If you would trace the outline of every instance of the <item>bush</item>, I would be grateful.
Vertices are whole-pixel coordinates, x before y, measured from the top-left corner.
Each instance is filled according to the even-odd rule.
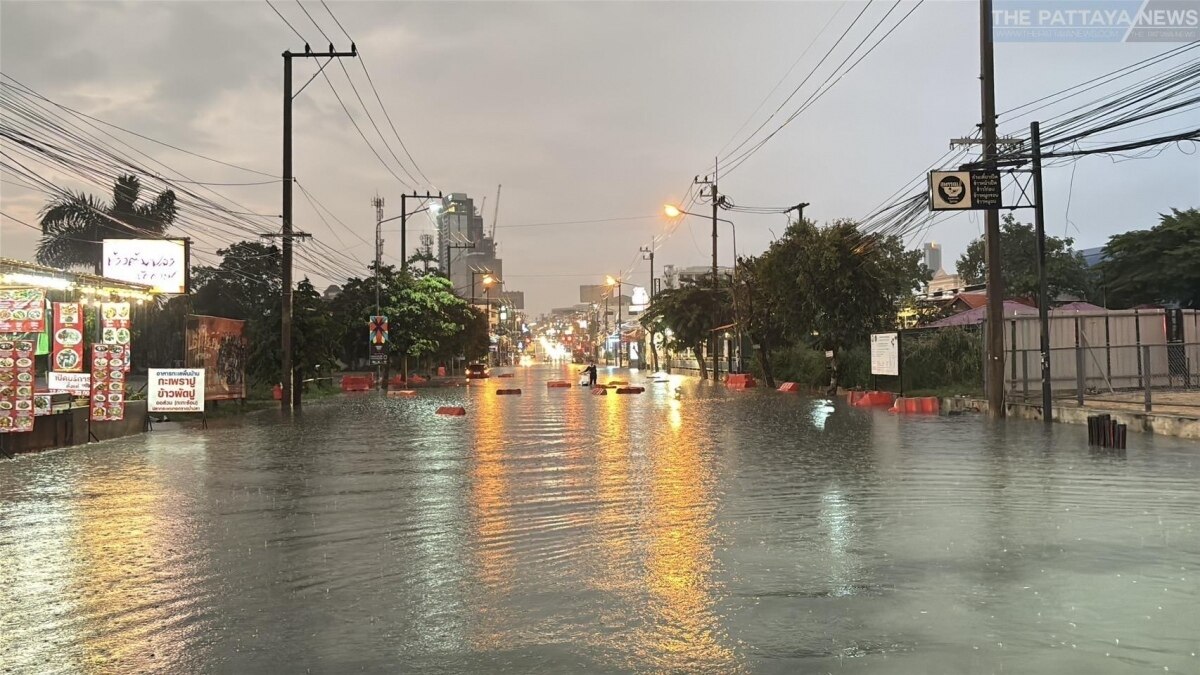
[[[935,391],[941,393],[977,393],[981,387],[982,359],[982,342],[978,331],[959,328],[946,328],[935,330],[907,333],[903,337],[903,374],[905,382],[905,391]]]

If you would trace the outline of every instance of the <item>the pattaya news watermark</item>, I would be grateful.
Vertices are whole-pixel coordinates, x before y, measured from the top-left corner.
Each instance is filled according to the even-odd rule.
[[[1200,0],[995,0],[993,7],[993,38],[999,42],[1191,42],[1200,40]]]

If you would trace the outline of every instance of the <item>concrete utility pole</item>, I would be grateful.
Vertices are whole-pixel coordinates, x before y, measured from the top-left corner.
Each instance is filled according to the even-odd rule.
[[[1052,395],[1050,372],[1050,343],[1048,313],[1049,302],[1046,263],[1046,247],[1044,223],[1044,208],[1040,132],[1039,122],[1033,121],[1030,128],[1030,135],[1032,154],[1032,175],[1035,204],[1034,208],[1037,245],[1038,298],[1040,358],[1043,416],[1044,424],[1051,424],[1053,420]]]
[[[383,242],[382,235],[383,209],[385,202],[383,198],[377,196],[372,200],[372,204],[375,208],[376,214],[376,236],[375,259],[375,279],[376,301],[376,315],[381,314],[381,302],[380,298],[381,292],[380,274]]]
[[[707,180],[701,181],[698,176],[694,182],[698,184],[705,184],[709,186],[712,205],[712,263],[711,278],[713,291],[714,308],[719,287],[718,264],[718,214],[721,201],[718,188],[719,159],[714,158],[714,173],[711,181]],[[709,340],[712,362],[712,377],[714,382],[719,381],[719,340],[715,331],[711,331]],[[701,360],[700,354],[696,359]]]
[[[281,385],[282,392],[281,409],[286,412],[300,407],[302,389],[294,386],[292,343],[293,265],[293,238],[306,238],[307,234],[294,232],[292,217],[292,104],[294,97],[292,90],[292,59],[297,58],[328,58],[357,57],[356,45],[352,44],[350,52],[335,52],[331,44],[327,53],[316,53],[306,44],[303,54],[283,51],[284,67],[283,128],[282,231],[281,235],[282,267],[281,346],[282,350]]]
[[[989,415],[993,419],[1005,418],[1003,310],[1004,291],[1001,273],[1000,218],[998,209],[987,209],[985,216],[985,248],[987,297],[986,346],[987,362],[985,366]],[[980,0],[980,27],[982,134],[982,165],[985,170],[996,170],[997,146],[993,42],[992,0]]]

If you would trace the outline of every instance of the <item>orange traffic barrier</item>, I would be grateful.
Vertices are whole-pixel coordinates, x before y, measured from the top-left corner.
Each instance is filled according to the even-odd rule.
[[[726,386],[731,389],[742,390],[756,387],[757,383],[751,374],[731,374],[726,377]]]
[[[547,388],[569,388],[572,386],[570,382],[566,381],[558,380],[552,380],[547,382]]]
[[[392,398],[411,398],[416,396],[417,392],[414,390],[387,390],[387,397]]]
[[[497,395],[522,395],[522,390],[518,388],[514,389],[498,389],[496,392]]]
[[[342,377],[341,384],[341,390],[344,392],[365,391],[369,391],[374,388],[374,377],[370,375],[364,376],[352,376],[348,375]]]
[[[639,394],[644,392],[646,390],[642,387],[620,387],[616,389],[616,394]]]
[[[871,391],[873,392],[851,392],[859,396],[851,396],[852,405],[856,407],[890,406],[898,402],[892,392]]]
[[[798,383],[790,382],[784,382],[777,390],[781,392],[792,393],[796,393],[800,392],[800,387]]]
[[[502,373],[495,376],[498,378],[513,378],[515,374],[511,373]]]
[[[606,387],[599,386],[592,388],[591,393],[594,395],[607,395],[608,391]]]
[[[889,412],[911,414],[919,413],[936,414],[940,413],[940,400],[936,397],[915,397],[913,398],[898,398]]]
[[[921,403],[921,412],[926,413],[931,413],[935,414],[939,413],[939,400],[935,397],[923,397],[920,399]]]
[[[277,401],[282,400],[282,386],[278,384],[273,387],[273,398]]]
[[[437,408],[436,415],[451,416],[465,416],[466,412],[465,408],[458,406],[445,406]]]

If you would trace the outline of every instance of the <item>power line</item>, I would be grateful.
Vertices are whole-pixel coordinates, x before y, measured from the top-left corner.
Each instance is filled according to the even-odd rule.
[[[307,41],[283,15],[269,0],[265,0],[266,3],[299,39],[307,44]]]

